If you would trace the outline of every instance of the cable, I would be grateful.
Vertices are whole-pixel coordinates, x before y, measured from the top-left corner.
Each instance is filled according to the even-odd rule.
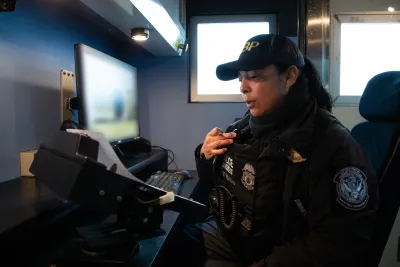
[[[152,148],[158,148],[168,152],[168,157],[171,161],[167,163],[167,165],[165,167],[167,170],[169,166],[173,163],[174,163],[174,165],[177,171],[178,169],[179,171],[179,168],[176,162],[175,161],[175,155],[172,150],[164,148],[160,146],[152,146]],[[169,155],[169,151],[172,155],[172,156]]]
[[[159,197],[155,199],[148,201],[141,200],[141,199],[136,196],[134,196],[135,200],[142,204],[149,205],[164,205],[170,203],[174,201],[175,196],[173,192],[166,192],[166,194]]]

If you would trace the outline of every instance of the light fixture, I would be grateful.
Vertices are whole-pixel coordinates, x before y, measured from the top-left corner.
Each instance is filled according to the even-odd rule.
[[[133,28],[131,31],[131,37],[133,40],[140,41],[144,41],[148,39],[149,37],[149,29],[145,28]]]
[[[176,41],[180,36],[180,32],[178,28],[166,10],[160,2],[160,0],[130,0],[131,2],[139,11],[149,22],[158,33],[172,46],[173,46]]]
[[[388,9],[389,12],[394,12],[395,10],[393,7],[389,6]]]
[[[188,50],[188,44],[180,44],[179,43],[178,48],[185,52]]]

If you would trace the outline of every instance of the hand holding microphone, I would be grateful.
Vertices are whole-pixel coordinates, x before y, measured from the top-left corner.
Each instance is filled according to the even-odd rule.
[[[235,141],[232,139],[236,137],[236,133],[233,132],[229,133],[224,133],[221,129],[216,127],[217,128],[214,128],[207,134],[202,147],[200,151],[201,158],[203,158],[207,160],[213,159],[215,156],[224,154],[227,150],[226,146],[230,145]]]

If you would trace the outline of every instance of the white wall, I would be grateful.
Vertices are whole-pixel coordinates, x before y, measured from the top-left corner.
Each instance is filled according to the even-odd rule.
[[[342,124],[350,130],[357,124],[363,121],[365,121],[365,119],[361,117],[358,107],[337,107],[333,108],[333,113],[342,123]]]

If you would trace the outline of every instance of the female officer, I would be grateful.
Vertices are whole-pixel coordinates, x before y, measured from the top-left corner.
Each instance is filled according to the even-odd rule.
[[[308,59],[304,58],[299,50],[289,39],[279,35],[267,34],[253,37],[246,43],[238,60],[218,66],[217,77],[222,80],[231,80],[239,77],[241,83],[240,90],[250,112],[244,118],[229,126],[225,134],[218,127],[211,130],[195,151],[197,168],[200,178],[212,180],[215,187],[209,199],[213,217],[209,220],[186,229],[186,234],[201,245],[205,252],[203,266],[266,266],[270,267],[331,266],[353,266],[361,260],[362,254],[366,249],[374,228],[374,222],[377,205],[377,184],[367,156],[345,127],[331,114],[332,104],[330,96],[322,86],[316,70]]]

